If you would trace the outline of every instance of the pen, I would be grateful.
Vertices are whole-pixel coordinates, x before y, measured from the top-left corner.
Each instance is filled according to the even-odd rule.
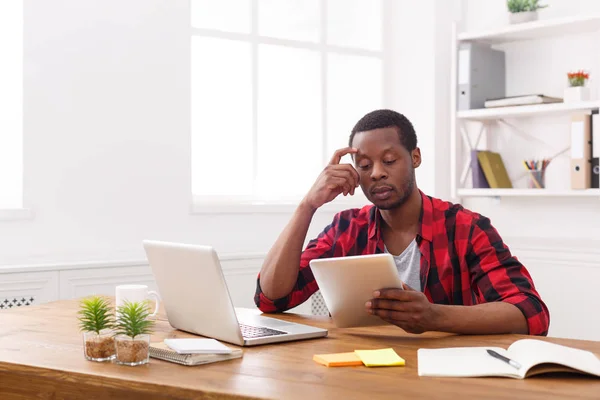
[[[488,349],[487,351],[491,356],[501,360],[507,363],[513,367],[517,369],[521,369],[521,365],[517,362],[499,354],[499,353],[496,352]]]

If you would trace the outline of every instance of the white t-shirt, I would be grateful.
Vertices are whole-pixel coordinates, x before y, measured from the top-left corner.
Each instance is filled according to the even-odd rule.
[[[403,282],[416,291],[422,291],[420,280],[420,261],[421,255],[415,239],[414,238],[404,251],[399,255],[392,255],[396,264],[399,275]],[[387,247],[385,247],[385,252],[389,253]]]

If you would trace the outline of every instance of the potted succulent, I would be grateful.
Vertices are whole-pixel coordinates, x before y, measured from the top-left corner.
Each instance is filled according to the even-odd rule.
[[[547,5],[540,5],[538,0],[507,0],[507,6],[509,13],[509,20],[511,24],[515,24],[537,20],[538,16],[537,10],[543,8],[547,7]]]
[[[589,73],[584,72],[583,70],[578,70],[580,71],[570,72],[567,75],[569,87],[565,88],[563,102],[573,102],[584,101],[589,100],[589,88],[584,85],[589,78]]]
[[[150,314],[149,301],[135,302],[131,302],[125,301],[123,305],[117,308],[117,312],[119,316],[115,325],[116,335],[115,339],[116,355],[116,363],[133,366],[145,364],[149,362],[149,351],[150,335],[155,322],[149,319]]]
[[[80,329],[83,333],[84,351],[85,358],[92,361],[102,362],[111,360],[115,358],[115,347],[112,329],[114,326],[114,318],[111,305],[108,300],[100,296],[92,296],[81,300],[78,315],[79,325]]]

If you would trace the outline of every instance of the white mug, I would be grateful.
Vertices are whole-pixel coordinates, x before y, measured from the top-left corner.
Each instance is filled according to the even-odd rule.
[[[148,297],[155,297],[155,311],[149,316],[156,316],[159,308],[160,298],[157,292],[153,291],[149,291],[147,285],[133,284],[129,284],[127,285],[120,285],[116,286],[116,306],[117,308],[124,305],[125,301],[132,302],[142,302],[148,299]]]

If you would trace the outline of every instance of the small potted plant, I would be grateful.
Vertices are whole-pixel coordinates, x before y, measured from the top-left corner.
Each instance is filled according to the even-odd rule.
[[[509,13],[509,20],[511,24],[515,24],[537,20],[538,16],[537,10],[543,8],[547,7],[547,5],[540,5],[538,0],[507,0],[507,6]]]
[[[115,339],[116,353],[116,363],[132,366],[141,365],[149,362],[149,351],[150,335],[155,322],[149,319],[150,314],[149,301],[135,302],[130,302],[126,301],[123,305],[117,308],[119,317],[115,325],[116,335]]]
[[[573,102],[584,101],[589,100],[589,88],[585,86],[585,84],[589,78],[589,73],[584,72],[583,70],[573,72],[569,72],[567,75],[569,87],[565,88],[564,97],[563,102]]]
[[[85,358],[92,361],[102,362],[111,360],[115,358],[115,347],[112,329],[114,326],[114,318],[111,306],[108,300],[100,296],[92,296],[84,299],[80,302],[80,309],[78,313],[79,327],[83,333],[84,351]]]

